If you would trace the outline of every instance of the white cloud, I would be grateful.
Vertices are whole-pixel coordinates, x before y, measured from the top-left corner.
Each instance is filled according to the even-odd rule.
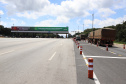
[[[1,9],[0,11],[0,15],[3,15],[4,13]]]
[[[26,23],[23,21],[21,21],[21,25],[25,25]]]
[[[68,23],[69,22],[69,18],[64,16],[58,16],[56,20],[57,23]]]
[[[115,7],[113,8],[117,9],[126,8],[126,4],[125,6],[126,0],[115,0],[115,4],[118,4],[113,6]]]
[[[47,26],[47,27],[56,25],[56,21],[55,23],[54,20],[43,20],[45,21],[37,22],[35,26]]]
[[[17,22],[17,20],[13,18],[9,19],[11,20],[12,24],[16,24]]]
[[[82,19],[79,19],[75,22],[79,25],[80,25],[80,20]]]
[[[69,32],[71,35],[75,35],[74,34],[79,32],[80,33],[84,31],[81,30],[77,30]]]
[[[12,18],[11,17],[11,21],[16,21],[16,19]]]
[[[106,8],[100,8],[98,11],[97,15],[101,16],[101,17],[105,18],[113,14],[116,14],[116,12],[111,10],[112,9]]]
[[[11,24],[18,25],[23,25],[27,24],[23,21],[19,19],[11,18],[10,21],[11,19]]]
[[[19,17],[25,17],[29,19],[37,19],[42,16],[43,16],[43,18],[46,15],[52,16],[57,18],[55,20],[51,19],[46,20],[39,22],[36,23],[36,25],[43,26],[54,26],[61,23],[68,23],[70,19],[78,17],[80,18],[89,16],[90,14],[91,16],[90,12],[94,11],[98,11],[94,14],[102,15],[100,16],[107,19],[106,20],[110,18],[108,17],[116,13],[114,10],[116,9],[125,8],[126,8],[125,4],[126,2],[126,0],[70,0],[62,1],[60,5],[54,4],[49,2],[51,1],[48,0],[2,0],[2,3],[6,3],[6,7],[8,10],[8,15],[15,14]],[[85,20],[85,26],[90,27],[89,24],[90,22],[92,25],[92,21],[88,20]],[[99,23],[103,24],[100,20]],[[96,20],[97,22],[99,21],[97,20]],[[108,24],[107,21],[106,24]],[[78,23],[79,25],[79,20]]]
[[[89,11],[96,10],[98,10],[100,8],[110,8],[119,6],[121,6],[117,4],[119,3],[122,4],[121,1],[122,0],[70,0],[62,1],[60,5],[50,3],[49,0],[24,0],[26,1],[22,0],[3,0],[6,1],[8,3],[6,7],[7,7],[8,11],[8,14],[15,14],[15,13],[20,17],[24,17],[31,18],[35,19],[41,16],[47,15],[56,16],[63,16],[71,18],[78,17],[85,17],[89,15],[90,15]],[[124,3],[125,0],[123,0]]]
[[[1,3],[6,4],[7,4],[6,0],[0,0]]]
[[[3,25],[5,26],[8,25],[4,22],[2,21],[1,20],[0,25]]]
[[[25,17],[29,19],[36,19],[40,16],[38,14],[34,12],[35,13],[31,13],[26,12],[22,13],[17,13],[17,16],[20,17]]]
[[[35,26],[55,26],[61,23],[68,23],[69,22],[69,18],[68,18],[64,16],[60,16],[58,17],[54,20],[52,19],[46,20],[39,22],[37,22]]]
[[[90,26],[92,23],[92,21],[88,19],[85,19],[84,22],[85,27],[90,27],[91,29],[91,26]]]
[[[126,21],[126,15],[122,16],[124,17],[115,18],[117,19],[109,18],[108,18],[104,20],[95,19],[94,22],[94,28],[102,28],[106,26],[116,25],[117,24],[121,24],[125,19]],[[92,21],[87,19],[88,20],[84,20],[84,22],[86,25],[86,27],[92,28],[92,27],[88,25],[92,25]]]
[[[39,11],[44,8],[44,7],[49,5],[51,3],[47,0],[3,0],[6,1],[7,4],[6,7],[8,9],[8,13],[11,14],[15,13],[16,12],[20,12],[33,11]]]

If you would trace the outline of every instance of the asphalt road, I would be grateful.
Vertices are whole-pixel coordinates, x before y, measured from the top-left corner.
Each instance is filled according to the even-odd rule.
[[[77,84],[76,67],[75,60],[74,45],[71,39],[54,39],[30,38],[1,38],[0,41],[0,84]]]
[[[98,46],[82,41],[78,43],[83,47],[83,51],[84,55],[79,55],[79,51],[80,52],[76,45],[77,44],[74,44],[75,50],[75,51],[76,66],[78,67],[76,67],[77,73],[77,83],[80,84],[100,84],[98,83],[103,84],[126,84],[126,48],[125,50],[121,48],[115,47],[109,47],[108,50],[110,51],[106,51],[106,47],[101,46],[97,47]],[[97,79],[99,83],[95,82],[95,78],[94,80],[90,79],[89,80],[88,78],[84,76],[86,75],[87,77],[87,71],[88,69],[86,63],[84,59],[85,56],[87,61],[89,57],[94,59],[94,72],[97,77]],[[87,81],[88,80],[88,83]]]
[[[1,38],[0,41],[0,84],[126,84],[126,48],[125,50],[121,48],[113,47],[109,47],[108,51],[106,51],[106,47],[101,47],[103,46],[96,47],[98,46],[82,41],[79,44],[83,47],[83,51],[82,49],[84,55],[80,55],[80,52],[75,43],[70,39],[55,39],[47,38],[49,39],[39,38]],[[88,69],[86,61],[89,57],[94,59],[94,72],[95,74],[94,79],[89,79],[88,76]]]

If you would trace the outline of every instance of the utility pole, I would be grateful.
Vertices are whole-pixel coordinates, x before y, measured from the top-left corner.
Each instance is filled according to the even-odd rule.
[[[94,19],[94,12],[92,15],[92,23],[93,35],[93,40],[94,38],[94,31],[93,27]]]
[[[92,15],[92,29],[93,29],[94,17],[94,12]]]

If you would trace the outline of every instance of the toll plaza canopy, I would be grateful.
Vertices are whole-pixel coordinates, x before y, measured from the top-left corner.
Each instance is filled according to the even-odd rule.
[[[68,34],[69,32],[68,31],[68,27],[33,27],[19,26],[12,26],[11,28],[11,32],[18,32],[31,33],[53,33],[64,34]]]

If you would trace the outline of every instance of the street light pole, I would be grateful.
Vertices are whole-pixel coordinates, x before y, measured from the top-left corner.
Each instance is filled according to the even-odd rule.
[[[93,28],[94,18],[94,14],[92,14],[92,30]]]
[[[93,27],[94,19],[94,12],[92,15],[92,23],[93,35],[93,40],[94,38],[94,31]]]

